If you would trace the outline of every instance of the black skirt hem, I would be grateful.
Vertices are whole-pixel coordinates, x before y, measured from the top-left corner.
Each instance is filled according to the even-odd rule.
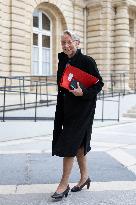
[[[53,151],[52,156],[65,157],[76,157],[77,153],[71,154],[61,154],[58,152],[54,152]],[[84,156],[91,150],[91,147],[90,147],[85,151]]]

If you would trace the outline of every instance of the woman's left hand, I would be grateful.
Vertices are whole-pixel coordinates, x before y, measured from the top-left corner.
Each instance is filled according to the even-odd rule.
[[[78,85],[77,89],[72,90],[68,91],[71,92],[76,96],[83,96],[83,92],[79,84],[79,82],[77,82],[77,87]]]

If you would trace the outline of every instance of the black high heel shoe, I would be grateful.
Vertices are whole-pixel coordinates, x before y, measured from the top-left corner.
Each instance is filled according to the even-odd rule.
[[[61,200],[64,196],[67,197],[70,189],[69,185],[68,185],[65,191],[61,193],[59,193],[55,192],[51,197],[55,199],[60,199]]]
[[[74,186],[71,190],[71,192],[76,192],[81,191],[84,186],[87,185],[87,189],[89,189],[91,180],[88,176],[88,179],[84,182],[86,183],[84,183],[80,186]]]

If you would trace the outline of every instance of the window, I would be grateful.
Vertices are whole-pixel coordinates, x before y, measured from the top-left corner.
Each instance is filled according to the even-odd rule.
[[[52,74],[51,67],[51,22],[49,18],[45,13],[41,11],[35,10],[33,14],[33,42],[32,61],[32,74],[35,75],[46,75],[44,76],[50,75]]]

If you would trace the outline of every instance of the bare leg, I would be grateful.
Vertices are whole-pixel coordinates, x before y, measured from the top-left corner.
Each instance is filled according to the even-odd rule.
[[[56,191],[57,193],[61,193],[61,192],[65,191],[66,187],[67,189],[69,177],[73,166],[74,158],[75,157],[64,157],[63,160],[63,174],[59,185]]]
[[[81,177],[79,182],[78,182],[77,186],[80,186],[87,180],[88,176],[87,160],[87,158],[85,155],[84,157],[84,147],[83,147],[79,148],[79,149],[76,156],[77,160],[80,170]]]

